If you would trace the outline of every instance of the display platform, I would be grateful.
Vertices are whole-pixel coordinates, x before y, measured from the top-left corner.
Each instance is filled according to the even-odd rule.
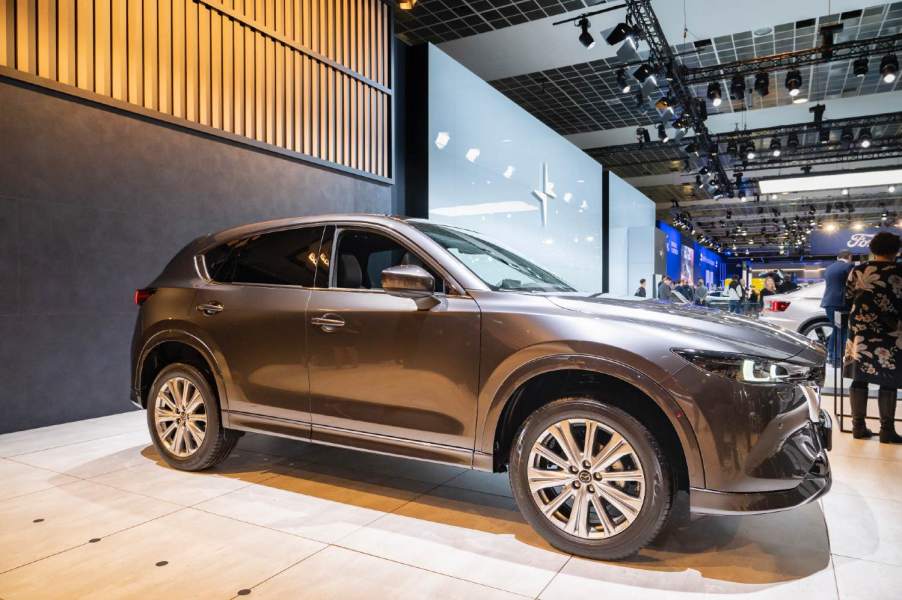
[[[834,488],[823,500],[788,512],[762,516],[690,518],[681,510],[658,541],[628,562],[606,563],[570,557],[547,546],[518,515],[504,474],[494,475],[247,434],[220,468],[206,473],[183,473],[164,466],[150,445],[143,411],[0,436],[0,596],[5,600],[56,598],[348,598],[695,598],[704,593],[747,598],[892,598],[902,586],[902,449],[836,434],[832,456]]]

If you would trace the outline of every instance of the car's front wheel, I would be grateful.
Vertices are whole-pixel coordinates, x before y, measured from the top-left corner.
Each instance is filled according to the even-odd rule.
[[[514,498],[527,521],[552,545],[566,552],[597,559],[616,560],[630,556],[652,541],[660,531],[669,515],[672,497],[670,472],[666,458],[652,434],[636,419],[624,411],[590,398],[570,397],[553,401],[534,412],[522,425],[512,446],[510,461],[510,476]]]
[[[163,368],[154,381],[147,399],[147,418],[152,440],[158,452],[169,465],[180,470],[196,471],[209,468],[226,458],[237,442],[240,433],[223,428],[218,403],[206,378],[194,367],[186,364],[176,363]]]

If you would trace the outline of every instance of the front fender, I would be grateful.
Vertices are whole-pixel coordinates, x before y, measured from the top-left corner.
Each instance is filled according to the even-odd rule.
[[[579,370],[592,372],[616,378],[640,390],[661,408],[676,432],[685,455],[690,483],[694,487],[704,487],[704,471],[697,439],[689,421],[675,399],[666,389],[669,374],[658,379],[622,362],[581,351],[586,350],[567,343],[559,342],[528,347],[516,353],[499,365],[487,379],[481,390],[478,403],[482,417],[477,423],[476,452],[490,456],[493,452],[496,433],[504,409],[519,387],[534,377],[551,372],[566,370]]]

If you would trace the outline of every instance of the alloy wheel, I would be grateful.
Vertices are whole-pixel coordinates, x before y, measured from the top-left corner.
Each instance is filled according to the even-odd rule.
[[[200,448],[206,435],[207,419],[206,407],[202,394],[191,381],[183,377],[173,377],[165,382],[160,388],[155,400],[155,409],[154,418],[157,435],[167,451],[180,458],[186,458],[192,455]]]
[[[528,464],[527,481],[532,498],[541,512],[557,527],[569,534],[584,539],[603,539],[621,533],[633,523],[640,513],[645,501],[645,478],[643,466],[635,450],[621,434],[613,428],[597,420],[574,418],[560,421],[550,426],[539,435],[530,452]]]
[[[833,330],[833,326],[828,323],[818,323],[809,329],[805,334],[811,340],[819,342],[826,346],[828,337],[830,336]]]

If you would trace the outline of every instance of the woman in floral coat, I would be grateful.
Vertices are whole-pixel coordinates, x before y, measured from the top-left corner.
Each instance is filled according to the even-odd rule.
[[[854,438],[868,438],[874,434],[865,425],[868,384],[879,384],[878,404],[880,419],[880,442],[885,443],[902,443],[902,437],[896,434],[894,424],[898,388],[902,385],[902,269],[896,261],[902,244],[899,237],[891,233],[883,232],[874,236],[870,244],[872,259],[855,267],[850,273],[846,287],[846,298],[851,306],[849,321],[849,335],[845,352],[844,375],[853,379],[850,394]]]

